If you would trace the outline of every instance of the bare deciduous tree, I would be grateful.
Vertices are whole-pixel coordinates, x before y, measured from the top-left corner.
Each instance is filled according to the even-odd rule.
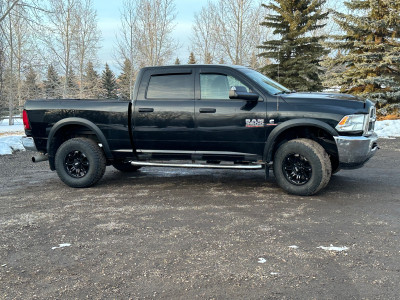
[[[50,52],[50,55],[54,57],[59,66],[62,68],[63,80],[62,84],[63,88],[62,97],[66,98],[71,96],[68,88],[69,72],[72,67],[74,55],[73,50],[74,40],[78,31],[77,22],[77,0],[49,0],[50,8],[52,13],[48,14],[49,27],[49,31],[45,37],[45,41],[47,48]]]
[[[16,108],[23,105],[24,101],[23,92],[23,80],[24,70],[32,58],[32,41],[33,33],[31,27],[34,20],[32,14],[31,7],[27,5],[25,1],[14,1],[9,0],[0,2],[0,13],[1,17],[0,28],[0,36],[2,47],[1,56],[0,60],[3,62],[1,67],[3,71],[0,79],[3,88],[0,97],[0,101],[5,102],[6,100],[8,105],[9,125],[13,124],[13,116],[16,112]]]
[[[210,57],[215,58],[215,57],[222,58],[233,64],[244,65],[249,65],[253,67],[257,67],[259,58],[257,56],[259,50],[255,47],[265,40],[268,33],[265,28],[259,26],[263,17],[261,7],[261,2],[250,0],[218,0],[215,4],[210,2],[204,7],[199,14],[195,16],[195,22],[193,28],[192,40],[194,43],[196,55],[200,56],[204,62],[210,61]]]
[[[96,12],[93,8],[93,4],[92,0],[83,0],[77,4],[77,11],[79,12],[76,16],[76,36],[74,40],[74,47],[76,52],[78,69],[79,87],[79,98],[84,98],[88,96],[84,94],[85,87],[85,68],[89,62],[92,62],[96,60],[96,54],[99,47],[98,45],[100,38],[100,33],[97,27],[97,16]]]
[[[123,9],[121,13],[121,28],[117,40],[117,59],[120,63],[120,66],[123,71],[126,63],[129,62],[130,67],[129,74],[124,74],[129,77],[129,88],[129,98],[132,99],[133,89],[135,79],[135,75],[137,66],[134,66],[134,62],[137,58],[136,53],[136,33],[135,29],[136,15],[136,7],[134,2],[130,1],[125,1],[123,4]]]
[[[217,55],[218,40],[218,36],[216,32],[217,25],[216,20],[216,7],[212,2],[208,2],[207,6],[203,7],[199,13],[195,15],[194,19],[194,23],[192,27],[192,33],[191,40],[193,44],[195,53],[200,59],[203,63],[210,64],[214,61]]]
[[[172,39],[171,34],[174,27],[174,21],[176,16],[175,7],[173,0],[125,0],[123,3],[123,9],[121,15],[121,27],[120,32],[117,38],[117,55],[120,59],[122,67],[125,60],[129,60],[132,65],[130,79],[130,97],[132,97],[133,86],[136,72],[138,68],[145,66],[155,66],[164,64],[170,60],[174,52],[177,48],[176,42]]]

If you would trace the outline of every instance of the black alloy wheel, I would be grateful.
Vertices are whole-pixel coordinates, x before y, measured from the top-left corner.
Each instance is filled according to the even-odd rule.
[[[311,179],[312,173],[312,167],[306,157],[296,153],[293,153],[286,156],[282,164],[282,169],[283,173],[288,181],[293,184],[298,186],[306,184]]]
[[[66,171],[71,177],[76,178],[81,178],[87,175],[88,172],[90,167],[90,164],[87,157],[83,152],[75,150],[76,151],[72,151],[66,155],[64,162],[64,166]]]

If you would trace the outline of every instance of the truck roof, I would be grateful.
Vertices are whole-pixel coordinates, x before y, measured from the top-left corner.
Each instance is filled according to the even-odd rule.
[[[174,68],[220,68],[218,67],[237,69],[247,69],[248,67],[237,65],[217,64],[187,64],[183,65],[175,65],[155,66],[141,68],[144,70],[151,69],[160,69],[169,68],[167,69]]]

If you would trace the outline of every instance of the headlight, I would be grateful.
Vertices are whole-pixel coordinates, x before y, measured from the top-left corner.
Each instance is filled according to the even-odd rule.
[[[358,114],[356,115],[348,115],[343,117],[342,120],[338,123],[336,127],[335,127],[337,131],[342,132],[351,132],[362,131],[364,130],[365,118],[368,116],[363,114]]]

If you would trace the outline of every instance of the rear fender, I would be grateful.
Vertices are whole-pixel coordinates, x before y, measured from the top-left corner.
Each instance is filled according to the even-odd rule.
[[[53,149],[55,137],[59,131],[67,126],[72,125],[78,125],[84,127],[93,132],[96,136],[98,140],[102,145],[103,150],[107,159],[112,159],[113,157],[112,153],[109,147],[107,140],[102,132],[99,127],[92,122],[82,118],[70,117],[72,118],[67,118],[59,121],[53,125],[48,136],[47,144],[46,149],[49,154],[50,168],[54,171],[54,159],[55,151],[52,151]]]

